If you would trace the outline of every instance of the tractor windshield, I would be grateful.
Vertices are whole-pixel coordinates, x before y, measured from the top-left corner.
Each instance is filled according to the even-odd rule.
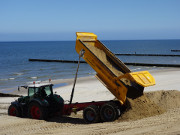
[[[30,97],[34,95],[36,92],[36,94],[41,96],[44,97],[48,96],[53,94],[52,89],[52,85],[45,85],[47,86],[35,87],[29,87],[28,94]]]

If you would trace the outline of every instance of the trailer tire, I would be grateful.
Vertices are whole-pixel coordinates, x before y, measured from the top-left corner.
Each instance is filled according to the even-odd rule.
[[[20,109],[15,105],[13,105],[11,104],[8,109],[8,115],[13,116],[20,117],[21,115]]]
[[[33,103],[30,103],[28,110],[28,114],[30,118],[42,120],[46,120],[47,118],[47,112],[45,108],[46,107],[41,106],[40,104],[36,102],[31,102]]]
[[[104,122],[108,122],[116,120],[120,115],[120,110],[118,106],[114,103],[112,102],[110,102],[105,104],[101,107],[100,112],[100,116],[102,121]]]
[[[100,118],[99,113],[99,108],[95,105],[91,105],[87,107],[83,110],[83,117],[86,123],[95,123],[99,122]]]

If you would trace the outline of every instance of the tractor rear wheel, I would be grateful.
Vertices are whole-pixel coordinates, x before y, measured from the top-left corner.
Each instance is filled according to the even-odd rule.
[[[95,123],[99,122],[100,118],[99,115],[99,111],[98,107],[94,105],[91,105],[87,107],[83,110],[83,117],[86,123]]]
[[[20,117],[21,115],[19,108],[15,105],[13,105],[11,104],[8,109],[8,115],[13,116]]]
[[[30,118],[42,120],[43,118],[44,120],[47,119],[47,114],[46,116],[47,112],[44,110],[46,109],[39,104],[35,102],[32,102],[29,106],[28,113]]]
[[[120,110],[119,110],[117,105],[115,103],[111,102],[105,104],[101,107],[100,112],[100,116],[102,121],[104,122],[108,122],[116,120],[120,115]]]

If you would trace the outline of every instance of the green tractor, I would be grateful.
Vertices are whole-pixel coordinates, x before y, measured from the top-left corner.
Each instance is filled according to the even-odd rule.
[[[63,98],[59,95],[53,93],[53,84],[49,83],[37,83],[36,85],[35,81],[33,84],[26,86],[21,86],[28,90],[28,96],[23,96],[17,99],[16,101],[12,102],[11,103],[8,110],[8,115],[12,116],[23,117],[29,117],[35,119],[46,119],[51,115],[58,113],[62,113],[64,102]],[[19,86],[18,90],[20,88]]]

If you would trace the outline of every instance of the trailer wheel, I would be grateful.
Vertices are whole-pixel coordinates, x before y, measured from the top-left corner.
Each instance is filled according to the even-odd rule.
[[[83,110],[83,117],[86,123],[95,123],[99,122],[100,118],[99,115],[99,111],[98,107],[94,105],[91,105],[87,107]]]
[[[15,105],[13,105],[11,104],[8,109],[8,115],[13,116],[20,117],[21,115],[19,108]]]
[[[44,120],[47,119],[47,114],[46,116],[47,112],[44,110],[46,109],[39,104],[35,102],[32,102],[29,106],[28,113],[30,118],[42,120],[43,118]]]
[[[120,109],[118,109],[118,107],[115,103],[111,102],[105,104],[101,107],[100,114],[101,120],[104,122],[108,122],[116,120],[120,115]]]

